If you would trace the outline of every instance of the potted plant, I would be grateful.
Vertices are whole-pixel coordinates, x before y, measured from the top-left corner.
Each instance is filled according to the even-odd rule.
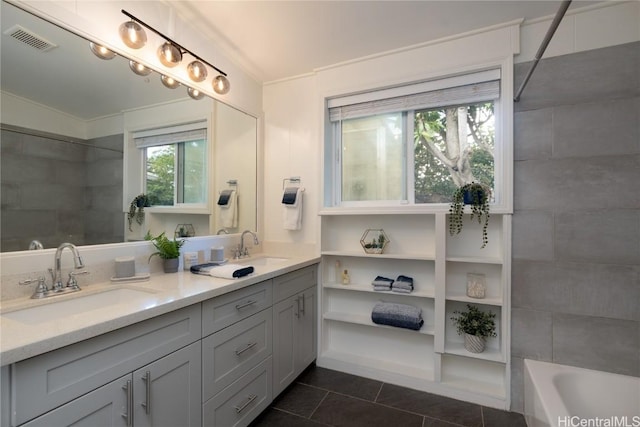
[[[134,218],[139,225],[142,225],[145,217],[144,208],[150,206],[148,195],[140,194],[131,201],[129,210],[127,215],[129,230],[132,231],[132,222]]]
[[[480,353],[484,351],[486,338],[497,336],[496,332],[495,320],[496,314],[491,312],[484,312],[474,305],[467,304],[467,311],[453,311],[457,316],[450,317],[454,324],[459,335],[464,335],[464,345],[467,350],[473,353]]]
[[[149,260],[154,256],[159,256],[163,261],[163,268],[165,273],[173,273],[178,271],[180,253],[180,249],[185,242],[185,240],[175,240],[177,239],[169,240],[163,231],[159,236],[153,237],[148,230],[144,240],[151,240],[157,251],[150,255]]]
[[[491,191],[489,187],[483,184],[475,182],[471,182],[460,187],[455,190],[449,211],[450,216],[449,221],[449,231],[451,235],[459,234],[463,227],[464,205],[470,205],[471,209],[470,220],[476,216],[479,224],[482,224],[482,248],[486,247],[488,240],[488,234],[487,232],[490,214],[490,207],[489,203]]]

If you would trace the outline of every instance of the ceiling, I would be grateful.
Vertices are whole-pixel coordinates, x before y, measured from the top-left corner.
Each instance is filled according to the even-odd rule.
[[[330,65],[522,18],[529,20],[544,16],[554,16],[561,4],[561,0],[515,0],[493,1],[488,0],[410,1],[339,1],[317,0],[276,1],[158,0],[169,4],[207,40],[221,47],[226,54],[260,82],[268,82],[300,75]],[[131,73],[125,60],[119,57],[111,61],[101,61],[90,53],[87,42],[28,14],[11,7],[2,1],[2,32],[18,23],[60,46],[55,49],[42,53],[2,35],[1,64],[2,90],[30,99],[85,120],[100,118],[126,109],[187,97],[184,88],[171,91],[162,87],[156,74],[142,78]],[[581,7],[598,1],[574,0],[571,7]],[[70,77],[72,81],[57,79],[63,76]],[[59,60],[55,65],[47,61]],[[207,53],[197,52],[205,58]]]
[[[183,17],[189,20],[198,31],[218,44],[243,67],[260,81],[266,82],[308,73],[315,69],[382,52],[429,41],[521,18],[528,20],[540,17],[555,15],[561,4],[561,0],[515,0],[493,1],[485,0],[449,1],[328,1],[212,1],[185,0],[172,3]],[[571,9],[598,2],[573,1]]]

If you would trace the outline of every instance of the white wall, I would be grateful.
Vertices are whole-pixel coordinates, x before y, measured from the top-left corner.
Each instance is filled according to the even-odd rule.
[[[333,96],[431,78],[450,71],[502,59],[511,55],[519,62],[531,61],[552,21],[552,17],[524,23],[515,22],[425,44],[352,61],[321,69],[304,76],[265,84],[263,94],[265,141],[265,236],[267,240],[314,245],[319,252],[319,219],[317,215],[322,205],[322,191],[323,103],[325,98]],[[594,7],[583,8],[566,15],[544,57],[565,54],[640,40],[640,2],[614,2]],[[290,174],[302,176],[306,189],[304,230],[297,232],[286,232],[281,226],[279,197],[283,178]]]

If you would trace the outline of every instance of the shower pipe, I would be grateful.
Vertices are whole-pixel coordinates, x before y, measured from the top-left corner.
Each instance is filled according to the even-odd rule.
[[[554,34],[567,10],[572,1],[573,0],[564,0],[561,5],[552,22],[534,58],[534,61],[519,88],[514,98],[514,102],[518,102],[523,91],[535,69],[538,63],[545,51]]]

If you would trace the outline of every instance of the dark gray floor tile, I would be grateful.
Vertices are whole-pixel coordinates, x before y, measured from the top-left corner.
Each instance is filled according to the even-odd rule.
[[[300,375],[296,381],[301,383],[352,396],[368,400],[373,401],[378,393],[382,384],[381,382],[340,372],[328,369],[318,367],[314,365]]]
[[[274,407],[306,418],[310,417],[312,413],[318,406],[328,392],[324,390],[298,383],[295,383],[289,387],[276,399],[272,405]]]
[[[250,427],[323,427],[327,425],[310,420],[276,409],[268,408],[256,419],[250,424]]]
[[[468,427],[482,427],[482,411],[479,405],[474,404],[428,393],[388,384],[384,384],[376,402],[382,404],[427,416],[433,418]]]
[[[330,392],[322,402],[311,418],[322,423],[337,427],[387,427],[391,426],[414,427],[422,427],[423,417],[419,415],[409,413],[375,404],[367,401]]]
[[[484,426],[487,427],[526,427],[526,423],[523,415],[515,412],[503,411],[486,407],[481,408],[483,412]]]
[[[428,417],[425,416],[423,427],[460,427],[460,425],[459,424],[455,424],[440,420]]]

